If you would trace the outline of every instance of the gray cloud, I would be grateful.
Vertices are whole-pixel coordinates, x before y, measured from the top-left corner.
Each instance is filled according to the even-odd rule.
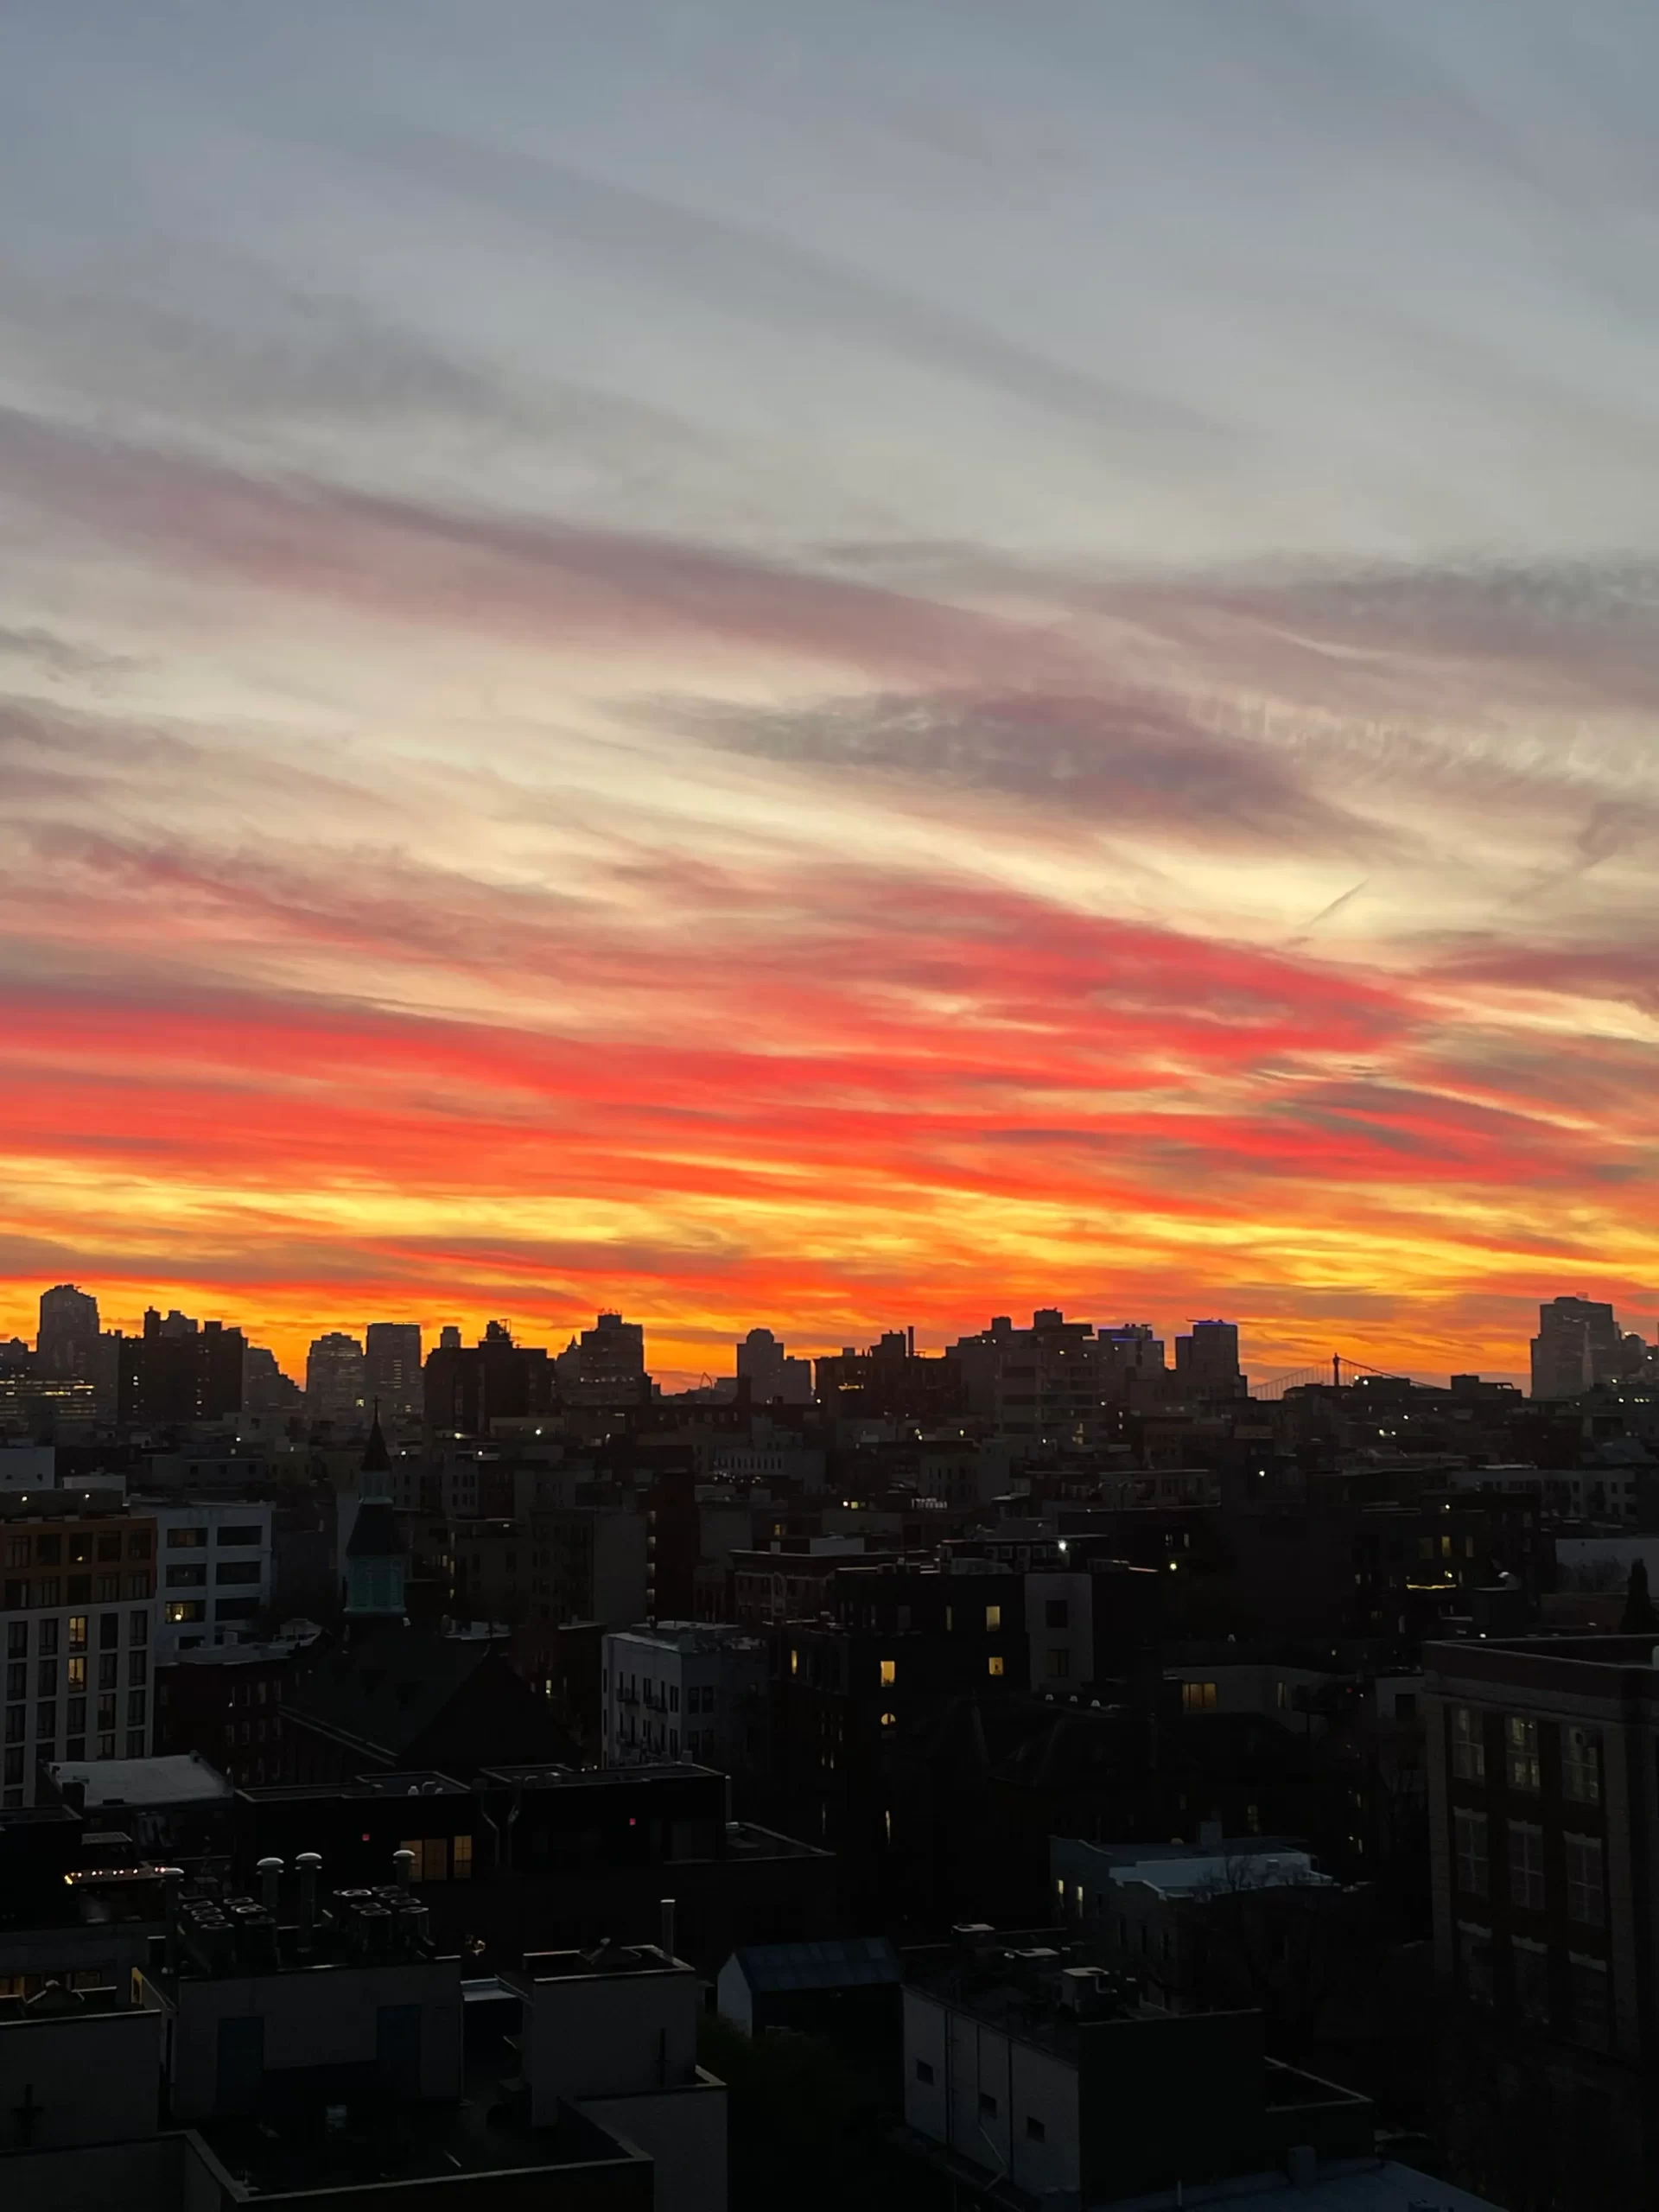
[[[1319,840],[1338,846],[1363,843],[1370,835],[1361,823],[1324,804],[1272,751],[1211,735],[1183,719],[1177,706],[1154,695],[1008,692],[887,695],[796,711],[742,711],[680,703],[673,709],[697,734],[729,750],[781,764],[850,776],[889,778],[940,793],[1009,800],[1059,813],[1090,830],[1159,825],[1259,843]]]

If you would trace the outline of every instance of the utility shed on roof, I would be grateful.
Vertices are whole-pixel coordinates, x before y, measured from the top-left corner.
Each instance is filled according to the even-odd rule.
[[[896,2031],[900,1966],[892,1945],[882,1936],[742,1946],[733,1953],[721,1970],[715,1989],[720,2014],[752,2037],[776,2028],[823,2035],[890,2020]]]

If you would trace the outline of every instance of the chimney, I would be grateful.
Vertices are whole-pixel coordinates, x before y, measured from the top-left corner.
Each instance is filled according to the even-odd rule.
[[[397,1885],[401,1888],[409,1889],[412,1885],[416,1854],[405,1846],[394,1853],[392,1860]]]
[[[322,1864],[321,1856],[313,1851],[298,1854],[295,1863],[300,1876],[300,1910],[299,1947],[302,1952],[308,1952],[313,1947],[316,1915],[318,1872]]]
[[[665,1957],[671,1964],[676,1956],[676,1900],[671,1897],[660,1899],[660,1948]]]
[[[256,1871],[261,1878],[261,1900],[264,1910],[275,1917],[278,1910],[279,1881],[283,1870],[283,1862],[279,1857],[265,1856],[257,1863]]]

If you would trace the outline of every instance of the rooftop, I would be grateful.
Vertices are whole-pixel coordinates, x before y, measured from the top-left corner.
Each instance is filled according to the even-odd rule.
[[[84,1791],[83,1808],[89,1812],[119,1807],[165,1808],[229,1801],[233,1793],[228,1780],[196,1752],[135,1759],[54,1764],[48,1769],[53,1781],[60,1790],[68,1786]]]
[[[1313,2181],[1291,2183],[1281,2171],[1236,2177],[1211,2184],[1186,2184],[1179,2196],[1173,2189],[1113,2202],[1108,2212],[1166,2212],[1179,2202],[1190,2208],[1232,2206],[1239,2212],[1500,2212],[1493,2202],[1390,2160],[1323,2160]]]
[[[880,1936],[819,1942],[799,1942],[740,1947],[732,1955],[752,1991],[774,1993],[897,1984],[902,1976],[899,1959],[891,1943]]]

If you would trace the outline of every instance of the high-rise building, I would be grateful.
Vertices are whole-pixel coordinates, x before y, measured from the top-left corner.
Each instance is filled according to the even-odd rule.
[[[99,1318],[97,1299],[72,1284],[60,1284],[41,1294],[36,1357],[40,1373],[48,1377],[94,1380],[99,1359]]]
[[[445,1328],[438,1347],[428,1357],[423,1372],[424,1421],[435,1433],[474,1435],[488,1434],[492,1421],[530,1418],[551,1412],[555,1402],[555,1368],[544,1348],[517,1346],[505,1323],[491,1321],[480,1344],[469,1348],[460,1344],[459,1331]]]
[[[299,1386],[280,1369],[274,1353],[265,1346],[248,1345],[245,1353],[243,1407],[244,1414],[266,1421],[278,1421],[302,1410],[302,1395]]]
[[[569,1403],[602,1408],[645,1402],[651,1394],[645,1363],[643,1325],[625,1321],[619,1313],[601,1313],[594,1328],[583,1332],[556,1359],[559,1394]]]
[[[1205,1398],[1231,1398],[1247,1395],[1247,1382],[1240,1370],[1237,1325],[1222,1319],[1202,1319],[1192,1322],[1191,1334],[1175,1338],[1175,1369],[1185,1389],[1194,1395]]]
[[[327,1422],[339,1430],[350,1431],[362,1427],[365,1417],[367,1397],[367,1372],[363,1344],[342,1332],[330,1332],[313,1342],[308,1355],[305,1391],[308,1416],[314,1422]]]
[[[241,1330],[212,1320],[199,1327],[195,1321],[174,1311],[164,1319],[154,1309],[146,1310],[142,1337],[118,1338],[118,1417],[124,1422],[174,1425],[219,1421],[235,1417],[241,1410],[245,1340]]]
[[[1611,1304],[1562,1295],[1541,1306],[1539,1333],[1530,1343],[1532,1396],[1535,1399],[1557,1400],[1575,1396],[1597,1383],[1618,1380],[1624,1358],[1624,1346]]]
[[[153,1516],[98,1494],[46,1491],[9,1498],[0,1504],[0,1539],[4,1549],[3,1580],[0,1582],[0,1635],[6,1668],[3,1751],[0,1753],[0,1807],[11,1810],[34,1804],[38,1766],[43,1763],[148,1757],[151,1744],[150,1670],[154,1630],[156,1533]]]
[[[380,1321],[369,1324],[366,1333],[366,1380],[369,1399],[378,1406],[380,1420],[396,1427],[420,1421],[423,1411],[423,1348],[420,1325]]]
[[[756,1327],[736,1346],[736,1373],[740,1381],[748,1381],[752,1402],[760,1406],[779,1401],[793,1404],[807,1404],[812,1397],[812,1378],[810,1361],[787,1356],[785,1345],[768,1328]]]

